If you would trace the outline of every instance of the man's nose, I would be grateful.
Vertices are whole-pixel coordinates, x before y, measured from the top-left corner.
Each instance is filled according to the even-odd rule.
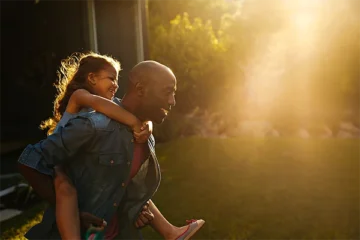
[[[172,96],[169,100],[169,105],[173,107],[174,105],[175,107],[176,103],[175,96]]]

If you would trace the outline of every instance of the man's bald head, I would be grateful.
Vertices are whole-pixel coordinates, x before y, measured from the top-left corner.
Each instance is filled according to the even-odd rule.
[[[139,83],[143,84],[144,86],[150,84],[155,84],[159,82],[160,81],[165,81],[167,80],[165,79],[170,77],[175,79],[175,77],[171,69],[168,67],[158,62],[150,60],[146,61],[144,61],[139,63],[135,66],[132,69],[129,74],[130,85],[136,86]]]
[[[151,120],[157,123],[161,123],[171,109],[175,104],[176,78],[171,69],[168,67],[155,61],[143,61],[136,65],[129,73],[129,86],[126,95],[131,97],[134,105],[136,103],[138,111],[138,115],[142,115],[143,119]]]

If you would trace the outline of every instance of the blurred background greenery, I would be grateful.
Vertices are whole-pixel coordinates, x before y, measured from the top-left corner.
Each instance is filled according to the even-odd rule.
[[[309,131],[321,132],[323,128],[329,128],[335,137],[342,122],[349,122],[359,128],[359,91],[360,87],[359,58],[360,1],[356,0],[319,0],[315,1],[307,0],[212,0],[154,1],[148,1],[149,36],[151,58],[168,65],[173,69],[178,79],[177,103],[170,121],[158,127],[156,134],[161,142],[180,136],[199,134],[203,130],[216,134],[237,135],[236,129],[240,121],[261,121],[270,122],[282,135],[291,135],[294,129],[305,128]]]

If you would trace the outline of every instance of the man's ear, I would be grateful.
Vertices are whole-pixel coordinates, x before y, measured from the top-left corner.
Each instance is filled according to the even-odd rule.
[[[136,90],[138,96],[143,96],[145,95],[146,91],[147,90],[145,85],[141,82],[137,82],[135,86]]]
[[[96,85],[96,83],[95,74],[93,73],[89,73],[87,78],[88,82],[92,85]]]

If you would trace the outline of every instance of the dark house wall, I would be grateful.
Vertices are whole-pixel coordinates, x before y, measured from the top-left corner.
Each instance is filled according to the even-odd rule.
[[[87,9],[86,1],[66,1],[40,0],[39,2],[29,1],[1,1],[1,141],[41,138],[45,137],[45,133],[38,128],[41,121],[51,116],[55,90],[53,84],[56,79],[56,72],[62,59],[74,52],[90,50]],[[105,1],[96,0],[95,7],[97,26],[98,49],[100,53],[109,54],[120,60],[123,69],[120,80],[120,89],[117,95],[121,97],[127,84],[127,75],[129,71],[137,62],[135,24],[135,1]]]
[[[87,50],[88,46],[86,39],[84,25],[85,11],[83,11],[84,1],[41,1],[35,5],[35,1],[1,1],[1,141],[41,137],[45,136],[38,128],[39,123],[51,115],[55,91],[53,84],[56,79],[56,72],[62,59],[73,52]]]
[[[123,69],[120,73],[119,84],[119,89],[117,95],[119,98],[124,94],[124,90],[127,84],[127,78],[129,70],[137,63],[136,44],[135,15],[134,17],[135,9],[134,1],[111,1],[96,1],[96,15],[97,27],[98,49],[100,53],[110,54],[119,60]]]

